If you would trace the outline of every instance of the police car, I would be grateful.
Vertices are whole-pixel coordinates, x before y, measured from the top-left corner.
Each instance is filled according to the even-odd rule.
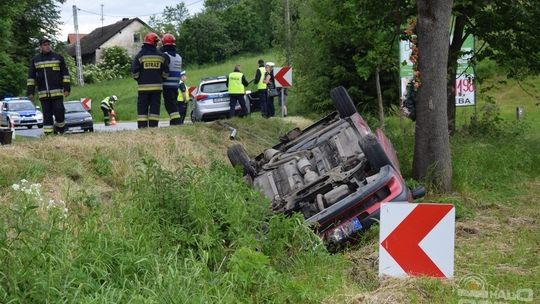
[[[30,129],[34,126],[41,128],[43,127],[43,115],[33,104],[27,97],[15,97],[11,98],[6,98],[0,101],[0,127],[10,127],[12,123],[16,127],[23,127],[25,126]]]
[[[228,116],[230,110],[228,89],[226,84],[227,76],[216,76],[203,78],[197,89],[192,93],[193,95],[191,117],[191,121],[208,121]],[[244,96],[248,113],[252,113],[252,99],[248,98],[251,91],[246,91],[246,95]],[[237,113],[241,112],[241,108],[238,103],[235,108]]]

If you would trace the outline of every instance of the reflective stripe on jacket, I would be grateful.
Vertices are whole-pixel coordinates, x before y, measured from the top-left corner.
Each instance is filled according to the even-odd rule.
[[[228,93],[231,94],[244,94],[245,92],[245,88],[242,82],[243,74],[244,73],[238,72],[233,72],[229,74],[228,81]]]
[[[169,64],[168,56],[165,56],[154,47],[144,44],[139,53],[137,54],[132,63],[132,71],[133,77],[138,81],[138,92],[161,92],[163,81],[168,75],[169,71],[168,63]]]
[[[70,92],[70,78],[68,69],[62,56],[53,52],[50,52],[46,54],[41,53],[33,57],[29,65],[27,84],[27,95],[33,95],[37,88],[39,98],[47,98],[63,96],[65,91]]]

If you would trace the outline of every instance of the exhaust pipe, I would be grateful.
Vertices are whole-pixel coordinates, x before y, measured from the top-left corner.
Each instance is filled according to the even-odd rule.
[[[237,135],[237,130],[235,128],[229,127],[230,132],[231,130],[230,136],[230,140],[235,140]]]

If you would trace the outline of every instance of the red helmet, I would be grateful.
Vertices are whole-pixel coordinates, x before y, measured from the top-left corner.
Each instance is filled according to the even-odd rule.
[[[176,41],[175,37],[171,34],[167,33],[165,33],[162,38],[162,42],[164,46],[169,45],[177,46],[176,45]]]
[[[148,44],[156,46],[159,40],[159,37],[156,33],[150,32],[145,35],[143,43]]]

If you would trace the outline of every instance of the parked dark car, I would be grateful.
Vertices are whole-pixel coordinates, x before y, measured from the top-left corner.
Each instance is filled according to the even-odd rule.
[[[64,104],[65,110],[65,114],[66,132],[94,132],[93,124],[93,120],[91,114],[85,110],[83,106],[80,101],[65,101]]]
[[[228,156],[232,164],[243,168],[244,178],[248,183],[263,193],[271,202],[270,208],[275,212],[289,214],[293,212],[301,212],[306,220],[328,245],[338,245],[352,239],[359,233],[367,229],[379,219],[380,204],[384,202],[412,202],[414,198],[423,196],[423,188],[412,191],[407,187],[401,175],[395,152],[389,140],[381,130],[372,131],[357,111],[346,90],[342,86],[332,90],[330,94],[338,110],[303,130],[296,128],[281,137],[279,143],[253,158],[249,157],[242,145],[238,144],[231,146],[228,150]]]

